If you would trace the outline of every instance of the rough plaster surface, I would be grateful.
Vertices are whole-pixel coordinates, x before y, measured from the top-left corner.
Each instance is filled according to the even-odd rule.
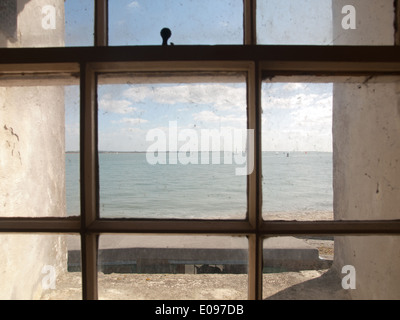
[[[13,28],[5,28],[4,30],[0,30],[0,47],[55,47],[64,46],[65,21],[64,8],[64,0],[17,0],[16,12],[18,15],[17,19],[8,17],[8,20],[13,21]],[[46,19],[46,10],[42,11],[45,6],[52,6],[56,9],[55,14],[55,28],[43,28],[43,19]]]
[[[338,220],[356,220],[399,219],[400,191],[400,146],[399,142],[400,128],[399,79],[366,78],[358,82],[334,85],[333,104],[334,193],[334,218]],[[400,276],[397,270],[400,263],[400,237],[390,236],[344,236],[335,238],[335,256],[334,267],[339,273],[344,265],[354,265],[356,272],[356,289],[351,291],[351,297],[357,299],[400,299]],[[394,15],[393,0],[371,1],[366,6],[363,0],[348,1],[344,0],[334,0],[333,11],[335,24],[334,33],[335,45],[394,45],[394,32],[393,27]],[[355,30],[343,30],[340,25],[341,8],[349,3],[356,7],[357,26]]]
[[[53,87],[22,87],[18,88],[0,88],[0,116],[1,122],[0,139],[1,143],[0,148],[0,216],[7,217],[46,217],[65,216],[64,114],[63,88]],[[1,235],[0,240],[0,255],[4,263],[0,263],[0,277],[2,285],[0,291],[0,298],[7,299],[29,299],[40,293],[41,278],[43,278],[42,269],[45,265],[51,265],[57,270],[66,264],[66,257],[60,259],[65,249],[65,245],[58,236],[20,235]]]
[[[0,195],[0,216],[27,217],[65,216],[64,166],[65,162],[64,149],[64,87],[31,87],[6,87],[0,88],[0,127],[1,148],[0,161],[1,165],[0,178],[0,187],[2,191]]]
[[[65,141],[64,124],[64,87],[39,87],[32,81],[20,87],[0,87],[0,217],[48,217],[65,216],[65,162],[64,149]],[[58,236],[1,234],[0,239],[0,299],[34,299],[42,294],[42,281],[48,274],[42,272],[44,266],[49,265],[58,273],[66,267],[66,252],[64,239]],[[0,31],[0,47],[36,46],[58,46],[64,43],[64,0],[18,0],[17,5],[17,29],[14,37],[10,37],[10,33]],[[53,5],[57,8],[58,27],[54,30],[42,30],[42,10],[43,5]]]
[[[381,0],[377,1],[373,0],[332,0],[333,34],[333,41],[334,45],[394,45],[394,33],[393,24],[395,15],[394,13],[393,0]],[[342,29],[342,20],[347,15],[342,13],[343,6],[351,5],[355,8],[356,18],[356,29]]]

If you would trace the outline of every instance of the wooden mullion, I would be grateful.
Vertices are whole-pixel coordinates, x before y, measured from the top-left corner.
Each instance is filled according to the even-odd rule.
[[[249,246],[248,251],[249,251],[248,272],[248,300],[262,300],[263,272],[263,245],[262,238],[257,234],[253,234],[248,236],[248,242]]]
[[[259,230],[262,219],[262,183],[261,160],[262,149],[261,138],[261,71],[258,63],[255,63],[249,73],[247,86],[248,96],[248,128],[254,133],[248,141],[248,145],[253,147],[248,148],[248,159],[247,164],[250,168],[248,178],[248,215],[249,223],[252,227],[253,233],[248,236],[249,246],[249,263],[248,270],[249,278],[248,295],[249,299],[254,300],[262,299],[262,265],[263,259],[261,239],[259,235]]]
[[[81,82],[80,86],[81,100],[81,144],[80,148],[81,164],[81,243],[82,265],[82,291],[84,300],[96,300],[98,297],[97,274],[97,260],[98,236],[90,232],[89,228],[98,218],[98,167],[97,132],[97,106],[96,97],[97,87],[95,74],[90,65],[81,64]]]
[[[264,235],[299,235],[303,234],[318,235],[322,234],[331,235],[364,235],[368,234],[375,235],[383,235],[387,234],[396,235],[400,235],[400,220],[371,220],[365,221],[335,220],[330,221],[264,221],[260,228],[260,233]]]
[[[256,0],[245,0],[243,1],[244,11],[244,24],[243,22],[244,28],[244,44],[247,45],[253,45],[257,44],[256,33]]]
[[[96,0],[95,3],[95,22],[94,43],[96,47],[108,46],[108,0]]]
[[[73,69],[73,65],[69,66],[70,63],[102,63],[104,73],[108,68],[112,71],[112,63],[123,63],[129,71],[130,62],[150,62],[156,64],[163,61],[170,62],[171,67],[184,62],[191,62],[206,63],[211,62],[220,63],[224,61],[239,62],[250,61],[263,63],[267,69],[279,70],[281,66],[287,71],[336,72],[361,71],[365,72],[380,71],[400,71],[400,46],[320,46],[290,45],[284,46],[250,45],[182,46],[175,45],[166,47],[158,46],[130,46],[108,47],[78,47],[56,48],[0,48],[0,73],[3,66],[8,68],[13,65],[23,69],[24,65],[28,66],[30,71],[34,66],[40,73],[41,65],[65,67]]]

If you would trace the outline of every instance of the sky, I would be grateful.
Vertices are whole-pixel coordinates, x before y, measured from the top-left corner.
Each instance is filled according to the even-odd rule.
[[[197,140],[201,140],[203,130],[246,130],[246,94],[245,81],[188,84],[183,78],[179,83],[99,85],[99,149],[106,151],[146,151],[149,146],[157,141],[148,139],[150,130],[159,129],[167,135],[171,126],[175,124],[182,137],[181,145],[188,141],[193,144],[195,140],[189,137],[189,132],[197,134]],[[243,40],[242,0],[168,0],[109,0],[109,45],[161,45],[160,29],[168,26],[172,31],[171,41],[176,45],[205,44],[241,44]],[[265,83],[262,88],[263,126],[263,151],[332,151],[332,85],[294,82]],[[330,0],[313,0],[297,1],[259,0],[258,32],[258,42],[265,44],[325,44],[331,42]],[[66,16],[66,46],[90,46],[93,42],[93,14],[92,1],[67,0],[65,4]],[[77,87],[67,87],[66,92],[66,145],[68,151],[79,150],[79,91]],[[316,5],[320,14],[315,15]]]

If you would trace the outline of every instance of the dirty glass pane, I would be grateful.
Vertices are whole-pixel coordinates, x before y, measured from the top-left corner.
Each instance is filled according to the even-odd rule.
[[[80,198],[80,111],[79,88],[78,86],[67,86],[65,89],[65,171],[66,205],[67,216],[80,216],[80,207],[81,203]]]
[[[94,17],[94,7],[92,1],[65,0],[25,0],[21,1],[11,0],[3,0],[0,4],[0,47],[53,47],[76,46],[89,46],[93,45]]]
[[[263,115],[262,119],[263,177],[263,219],[306,220],[363,220],[398,219],[397,200],[400,195],[397,183],[399,176],[397,161],[398,140],[395,138],[400,128],[397,121],[398,111],[398,77],[384,76],[367,76],[363,77],[277,77],[271,80],[264,80],[262,88],[262,101]]]
[[[266,81],[262,85],[263,128],[262,132],[263,190],[263,215],[264,219],[328,220],[333,218],[332,159],[332,92],[333,88],[331,83],[272,82]]]
[[[94,42],[94,2],[92,1],[66,0],[64,4],[65,8],[65,46],[93,46]]]
[[[232,300],[247,299],[247,285],[248,281],[247,270],[248,259],[247,244],[247,239],[243,237],[195,236],[160,236],[152,235],[146,236],[108,235],[100,237],[99,250],[99,299],[105,300]]]
[[[168,42],[177,45],[210,44],[243,44],[243,0],[204,1],[158,0],[151,1],[133,0],[109,1],[109,45],[162,45],[162,39],[159,32],[164,28],[168,28],[173,32]]]
[[[399,299],[400,295],[398,288],[400,279],[398,273],[390,271],[399,264],[399,236],[345,236],[319,236],[307,237],[301,236],[268,238],[264,240],[264,263],[263,286],[263,298],[269,300],[364,300]]]
[[[213,75],[195,75],[191,76],[150,74],[122,75],[113,79],[106,75],[99,77],[99,112],[98,116],[99,130],[100,196],[100,216],[110,218],[127,218],[230,219],[244,219],[247,211],[247,132],[246,89],[245,78],[243,74]],[[114,81],[124,84],[110,84]]]
[[[80,267],[80,237],[75,235],[68,235],[6,234],[0,234],[0,260],[5,263],[0,264],[0,299],[5,300],[76,300],[82,299],[82,291]],[[71,262],[71,242],[76,244],[75,258]]]
[[[75,79],[69,77],[63,78],[51,77],[51,79],[21,80],[19,76],[13,75],[4,75],[0,84],[0,116],[1,122],[0,139],[2,143],[0,147],[0,217],[62,217],[80,215],[79,155],[79,88],[74,83]]]
[[[394,45],[394,6],[392,0],[375,1],[371,0],[357,0],[353,1],[341,0],[289,0],[285,1],[273,0],[257,0],[257,44],[306,45]]]

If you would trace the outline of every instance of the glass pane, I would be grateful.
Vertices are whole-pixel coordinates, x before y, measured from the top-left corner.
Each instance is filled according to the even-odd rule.
[[[398,146],[397,136],[400,129],[397,119],[399,104],[398,95],[399,81],[398,77],[383,76],[367,77],[277,77],[270,81],[264,81],[262,89],[263,123],[262,139],[263,143],[263,219],[306,220],[323,220],[332,219],[341,220],[398,219],[398,201],[400,194],[397,186],[400,176],[396,163]]]
[[[4,80],[0,84],[0,117],[2,121],[0,135],[1,143],[0,162],[0,217],[62,217],[80,214],[79,157],[79,90],[77,86],[63,83],[71,83],[74,79],[30,80],[19,80],[19,76],[10,76],[4,75]],[[74,154],[65,153],[74,150]],[[55,84],[58,80],[61,84]]]
[[[399,236],[341,236],[329,237],[323,236],[310,238],[302,237],[285,237],[269,238],[264,241],[264,261],[265,265],[263,279],[264,283],[263,290],[264,298],[270,300],[320,300],[399,299],[400,295],[398,288],[400,278],[397,272],[391,272],[399,265]]]
[[[32,0],[28,1],[2,0],[0,7],[0,15],[2,18],[0,21],[0,47],[53,47],[76,46],[88,46],[93,45],[94,17],[93,2],[89,1],[67,0]]]
[[[355,0],[350,2],[346,0],[289,0],[285,1],[273,0],[257,0],[257,40],[259,44],[309,45],[394,45],[394,8],[392,0],[375,1],[371,0]]]
[[[125,235],[113,236],[100,236],[99,253],[99,298],[107,300],[230,300],[247,299],[247,284],[248,280],[247,271],[247,239],[243,237],[195,236],[129,236]]]
[[[271,219],[324,220],[333,218],[332,159],[332,83],[304,83],[296,82],[290,83],[264,82],[262,87],[263,123],[262,139],[263,149],[263,219]]]
[[[65,10],[65,46],[94,46],[94,1],[67,0],[64,2]]]
[[[80,198],[80,111],[79,90],[79,86],[69,86],[65,88],[65,152],[65,168],[66,180],[65,184],[66,190],[66,208],[68,216],[79,216],[81,203]]]
[[[0,299],[5,300],[71,300],[82,299],[81,273],[74,270],[80,270],[80,253],[79,236],[67,235],[0,234],[0,260],[6,263],[0,263]],[[70,243],[76,243],[76,259],[71,262],[70,251]]]
[[[243,44],[243,0],[199,1],[162,0],[146,1],[119,0],[109,2],[109,39],[110,45],[161,45],[163,41],[159,32],[164,28],[168,28],[173,32],[168,42],[178,45],[209,44]]]
[[[137,218],[244,219],[247,211],[247,194],[246,142],[247,136],[246,85],[244,75],[204,76],[166,76],[144,74],[140,75],[129,75],[124,84],[104,84],[99,86],[99,109],[100,215],[107,218]],[[110,83],[110,79],[105,76],[98,80]]]

